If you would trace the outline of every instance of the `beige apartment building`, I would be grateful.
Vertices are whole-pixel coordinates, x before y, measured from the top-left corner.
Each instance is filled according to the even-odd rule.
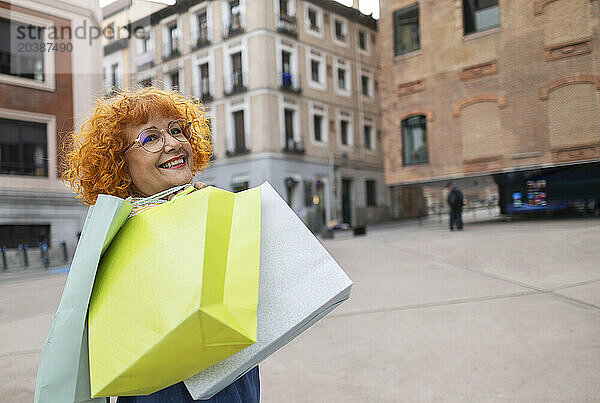
[[[389,204],[383,174],[383,151],[379,136],[381,130],[377,78],[378,74],[377,25],[373,18],[334,1],[262,0],[179,1],[173,6],[163,6],[159,9],[140,11],[142,1],[134,0],[114,4],[104,9],[104,26],[116,32],[125,24],[138,35],[129,39],[115,38],[106,41],[104,59],[105,87],[118,86],[147,85],[177,89],[184,94],[199,97],[210,114],[215,156],[212,165],[199,179],[209,184],[236,191],[255,186],[268,179],[310,228],[317,230],[332,220],[353,225],[363,225],[386,219]]]
[[[467,190],[497,188],[500,209],[506,213],[567,209],[578,205],[590,209],[598,209],[600,198],[600,7],[598,0],[382,0],[380,26],[382,119],[386,183],[392,186],[394,214],[415,215],[423,212],[422,189],[438,186],[440,199],[446,182],[454,181]]]
[[[20,267],[41,265],[40,243],[49,246],[50,264],[54,266],[68,262],[73,254],[86,214],[84,206],[60,180],[61,147],[66,133],[83,122],[88,113],[91,97],[101,90],[100,67],[102,60],[100,40],[92,40],[82,27],[101,27],[101,15],[97,1],[69,0],[54,2],[31,0],[0,1],[0,117],[0,248],[7,248],[4,254],[8,270]],[[4,259],[0,263],[0,271],[4,270]]]

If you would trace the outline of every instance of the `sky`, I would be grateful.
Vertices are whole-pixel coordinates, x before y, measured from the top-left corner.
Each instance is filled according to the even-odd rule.
[[[360,0],[359,6],[361,11],[366,14],[373,13],[373,17],[377,19],[379,18],[379,0]],[[99,0],[100,7],[103,7],[117,0]],[[352,6],[352,0],[335,0],[347,6]],[[175,1],[172,0],[154,0],[157,2],[162,2],[171,4]]]

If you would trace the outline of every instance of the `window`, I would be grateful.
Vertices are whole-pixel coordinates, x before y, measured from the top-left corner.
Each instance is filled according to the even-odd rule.
[[[230,0],[228,4],[229,22],[228,30],[225,36],[230,36],[242,32],[243,30],[242,26],[241,13],[242,12],[241,7],[240,0]]]
[[[294,88],[293,77],[291,67],[291,52],[284,50],[281,51],[282,75],[282,84],[281,82],[283,88]]]
[[[336,59],[335,66],[335,79],[336,83],[335,87],[337,95],[351,96],[351,88],[349,74],[349,68],[346,62],[342,60]]]
[[[285,73],[291,73],[291,52],[284,50],[283,49],[281,53],[282,57],[282,71]]]
[[[312,141],[321,145],[326,143],[328,135],[327,134],[327,111],[326,106],[317,104],[311,104],[310,109],[310,117],[309,128],[311,136]]]
[[[396,56],[400,55],[420,49],[419,11],[418,3],[411,6],[395,11],[393,15],[394,33],[394,48]]]
[[[285,144],[284,149],[287,151],[293,151],[296,149],[294,135],[294,110],[286,108],[284,110],[284,116],[285,138]]]
[[[29,51],[21,52],[18,48],[29,49],[37,49],[44,44],[44,35],[41,27],[37,30],[33,29],[21,40],[18,32],[28,32],[26,28],[30,25],[11,20],[0,18],[0,74],[4,74],[34,80],[43,83],[46,79],[44,72],[44,52],[40,51]]]
[[[319,9],[311,5],[305,4],[305,28],[308,33],[322,38],[322,11]]]
[[[48,176],[47,124],[30,122],[8,119],[0,119],[0,174],[35,176]]]
[[[326,90],[325,63],[325,57],[321,53],[313,51],[309,51],[309,57],[307,58],[308,66],[309,85],[312,89],[313,88],[321,90]]]
[[[224,52],[224,94],[227,96],[246,91],[247,79],[246,74],[247,70],[246,49],[246,41],[243,39],[234,46],[226,48]]]
[[[368,50],[367,46],[368,46],[367,34],[363,31],[359,31],[358,34],[358,44],[360,49],[364,51],[366,51]]]
[[[174,72],[170,73],[169,72],[170,89],[174,90],[179,91],[180,87],[179,78],[179,72],[177,71]]]
[[[199,47],[209,43],[207,11],[206,8],[204,8],[196,14],[197,32],[197,40],[196,47]]]
[[[421,115],[410,117],[402,121],[402,139],[403,161],[403,166],[428,163],[427,131],[426,126],[426,117]]]
[[[140,53],[142,53],[143,54],[151,51],[151,44],[150,35],[147,35],[142,38],[138,39],[140,40]]]
[[[361,84],[362,94],[366,96],[371,96],[370,91],[370,86],[369,77],[365,75],[361,75]]]
[[[322,131],[323,121],[323,117],[324,116],[315,114],[314,116],[313,114],[313,126],[314,140],[318,142],[322,142]]]
[[[280,32],[287,33],[296,36],[296,28],[295,5],[295,0],[279,0],[275,3],[279,6],[277,24],[277,30]]]
[[[338,112],[338,129],[339,135],[338,142],[339,140],[339,145],[348,147],[353,145],[353,132],[350,113],[342,111]]]
[[[241,110],[233,112],[234,134],[234,151],[236,154],[243,153],[247,152],[245,138],[244,114],[244,110]]]
[[[318,60],[311,60],[311,77],[312,81],[319,82],[321,81],[320,76],[320,64]]]
[[[16,248],[20,245],[27,245],[30,247],[37,247],[42,242],[46,242],[50,248],[50,225],[0,225],[0,246],[5,246],[8,248]]]
[[[366,149],[372,150],[375,148],[373,139],[372,126],[368,124],[363,125],[364,143]]]
[[[315,9],[309,8],[308,15],[310,27],[310,29],[314,31],[319,32],[320,28],[318,24],[317,13]]]
[[[152,64],[154,57],[153,52],[152,35],[152,31],[150,27],[146,27],[142,32],[138,34],[139,36],[136,41],[137,41],[137,46],[136,65],[139,67],[143,66],[148,67]]]
[[[240,90],[244,87],[243,82],[242,58],[241,51],[235,53],[231,55],[232,75],[232,83],[234,92]]]
[[[341,134],[340,132],[341,140],[341,144],[344,145],[349,145],[349,129],[348,131],[349,122],[346,120],[341,120],[340,123],[340,128]]]
[[[210,63],[206,62],[199,65],[199,89],[198,93],[201,100],[206,101],[212,99],[211,94],[210,88],[209,69],[209,64]]]
[[[165,46],[164,53],[164,58],[168,58],[179,55],[180,52],[179,47],[179,31],[178,26],[176,22],[169,24],[166,28],[166,39],[164,42]]]
[[[367,180],[365,181],[366,189],[366,205],[370,207],[376,206],[376,181],[374,180]]]
[[[283,40],[277,42],[278,50],[280,57],[277,61],[280,72],[280,85],[282,89],[298,92],[300,91],[297,60],[297,48],[295,44]]]
[[[500,22],[499,17],[500,19],[498,0],[463,0],[463,20],[464,34],[466,35],[490,29],[499,26]]]
[[[336,19],[335,18],[334,27],[335,35],[335,39],[340,42],[346,42],[346,25],[343,21]]]
[[[338,68],[338,88],[344,90],[346,90],[347,85],[346,80],[347,72],[345,68],[339,67]]]
[[[290,0],[279,0],[279,9],[280,15],[288,16],[292,16],[291,10],[290,7]]]

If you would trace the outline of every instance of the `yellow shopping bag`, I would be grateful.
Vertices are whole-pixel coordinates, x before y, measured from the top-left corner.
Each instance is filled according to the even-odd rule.
[[[256,317],[258,294],[261,210],[260,187],[235,194],[210,187],[175,199],[131,217],[117,235],[103,257],[99,267],[90,304],[88,321],[91,393],[93,397],[149,394],[185,379],[256,342]]]

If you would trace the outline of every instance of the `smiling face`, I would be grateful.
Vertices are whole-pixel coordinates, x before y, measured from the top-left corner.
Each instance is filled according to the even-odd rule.
[[[148,151],[136,144],[124,153],[129,175],[133,183],[135,191],[139,196],[149,196],[178,185],[190,183],[193,177],[193,157],[191,145],[188,141],[180,142],[165,131],[163,131],[165,141],[160,151],[153,153]],[[144,129],[155,127],[161,130],[166,128],[170,122],[176,119],[171,117],[167,118],[154,118],[142,125],[131,127],[126,131],[127,144],[133,143]]]

